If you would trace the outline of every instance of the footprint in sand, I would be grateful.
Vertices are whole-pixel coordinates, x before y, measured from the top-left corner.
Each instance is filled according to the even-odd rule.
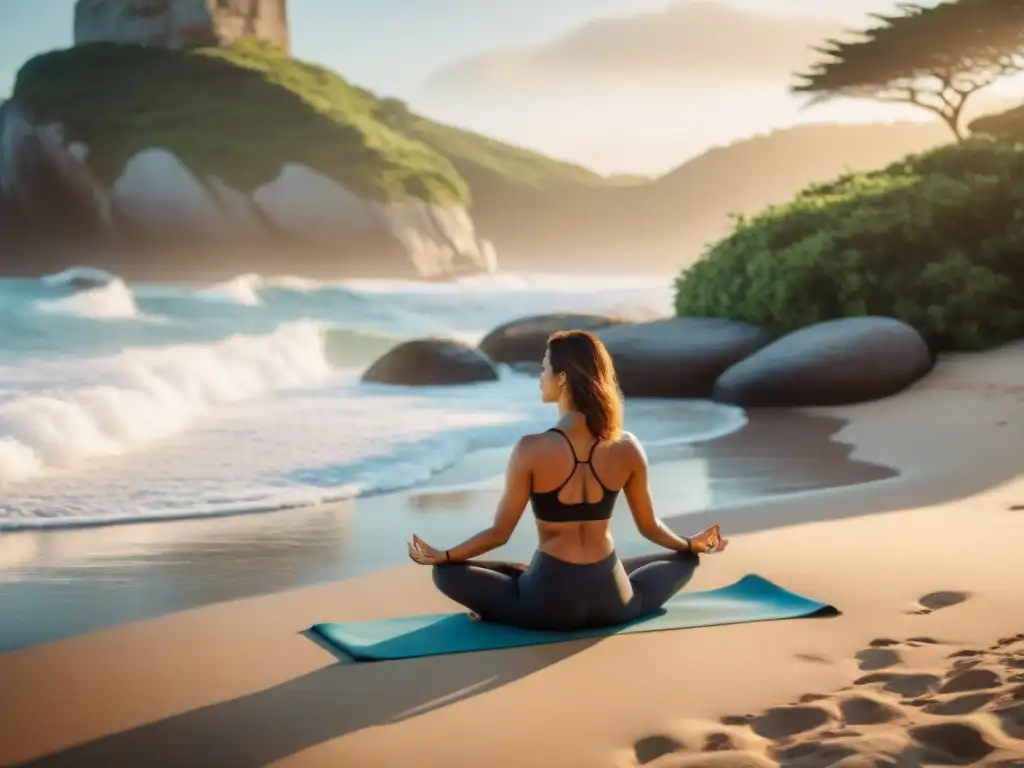
[[[1024,703],[1018,703],[995,711],[995,713],[1004,731],[1010,736],[1016,739],[1024,739]]]
[[[645,765],[669,754],[685,750],[685,745],[673,738],[665,735],[658,734],[639,739],[634,745],[635,758],[638,765]]]
[[[922,710],[927,713],[942,716],[963,716],[977,711],[997,697],[997,692],[983,692],[966,694],[949,700],[929,701]]]
[[[861,694],[847,698],[840,702],[840,709],[845,723],[850,726],[865,725],[874,725],[892,722],[901,719],[904,715],[903,711],[898,707],[880,698]]]
[[[931,692],[941,683],[941,678],[933,674],[925,673],[908,673],[876,672],[862,677],[854,681],[854,685],[868,685],[881,683],[884,690],[895,693],[907,698],[915,698]]]
[[[924,615],[959,604],[969,599],[971,593],[960,591],[937,591],[925,595],[918,599],[917,604],[908,609],[905,613],[916,615]]]
[[[1000,675],[994,670],[982,667],[976,667],[963,671],[957,672],[950,676],[938,690],[938,694],[959,693],[992,689],[1001,686],[1003,681]]]
[[[738,746],[729,734],[721,732],[714,732],[708,734],[705,739],[703,747],[703,752],[716,752],[737,750]]]
[[[860,671],[875,671],[889,668],[897,665],[902,662],[902,658],[898,651],[888,647],[870,647],[860,651],[855,655]]]
[[[834,720],[834,715],[822,707],[807,705],[796,705],[769,709],[751,721],[750,726],[757,735],[773,740],[783,739],[819,728]]]
[[[909,732],[911,738],[925,749],[925,761],[943,764],[972,764],[991,754],[995,749],[986,736],[975,723],[966,721],[952,721],[943,723],[923,725],[911,728]]]
[[[779,751],[777,755],[783,766],[833,766],[856,754],[856,750],[842,744],[817,741],[811,741],[795,745]]]
[[[887,648],[900,645],[900,641],[890,638],[876,638],[869,642],[869,647],[874,648]]]

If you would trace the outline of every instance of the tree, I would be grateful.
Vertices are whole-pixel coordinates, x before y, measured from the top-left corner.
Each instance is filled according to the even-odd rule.
[[[959,141],[964,138],[960,122],[968,97],[1001,78],[1024,71],[1024,0],[952,0],[930,7],[909,3],[900,4],[896,15],[871,14],[880,25],[860,31],[853,40],[829,40],[815,50],[826,57],[804,74],[790,92],[812,95],[809,106],[840,97],[866,98],[884,102],[913,104],[936,114],[946,123]]]

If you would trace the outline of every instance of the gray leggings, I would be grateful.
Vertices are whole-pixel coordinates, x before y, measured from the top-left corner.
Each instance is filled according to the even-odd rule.
[[[669,553],[619,560],[614,552],[599,562],[583,564],[570,563],[538,551],[528,567],[509,563],[474,561],[440,564],[433,567],[433,581],[440,591],[486,620],[533,629],[560,631],[619,624],[656,612],[677,592],[689,582],[700,560],[694,553]]]

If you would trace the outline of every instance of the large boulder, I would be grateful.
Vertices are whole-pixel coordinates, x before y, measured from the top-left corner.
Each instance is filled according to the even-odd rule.
[[[254,38],[269,42],[287,51],[289,47],[289,32],[286,0],[77,0],[74,11],[74,40],[77,45],[100,42],[110,42],[176,48],[184,48],[200,45],[228,44],[241,38]]]
[[[12,224],[4,230],[18,230],[19,234],[46,242],[65,239],[91,243],[101,239],[109,218],[109,207],[101,187],[95,183],[85,161],[86,148],[79,144],[68,143],[61,127],[55,124],[39,124],[28,110],[14,100],[0,104],[0,218]]]
[[[791,333],[726,370],[715,385],[714,400],[747,407],[790,407],[845,404],[874,400],[892,395],[911,384],[930,370],[933,360],[926,342],[915,329],[902,321],[886,317],[866,316],[825,321]]]
[[[488,333],[480,343],[479,348],[494,361],[504,363],[539,363],[544,355],[547,341],[551,334],[563,330],[581,330],[594,331],[627,322],[623,319],[599,314],[551,313],[524,317],[499,326]]]
[[[628,397],[710,398],[716,380],[726,369],[770,343],[774,337],[770,332],[755,325],[718,318],[682,317],[643,323],[615,326],[596,332],[613,358],[623,394]]]
[[[366,370],[362,378],[363,382],[411,386],[447,385],[491,381],[498,380],[498,373],[490,359],[476,348],[455,340],[445,339],[418,339],[403,343],[391,349]]]

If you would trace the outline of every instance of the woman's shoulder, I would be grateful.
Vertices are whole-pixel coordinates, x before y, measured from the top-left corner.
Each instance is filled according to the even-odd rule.
[[[622,431],[618,437],[613,440],[607,441],[612,445],[616,446],[621,450],[631,452],[637,449],[641,448],[641,441],[633,433],[626,431]]]

